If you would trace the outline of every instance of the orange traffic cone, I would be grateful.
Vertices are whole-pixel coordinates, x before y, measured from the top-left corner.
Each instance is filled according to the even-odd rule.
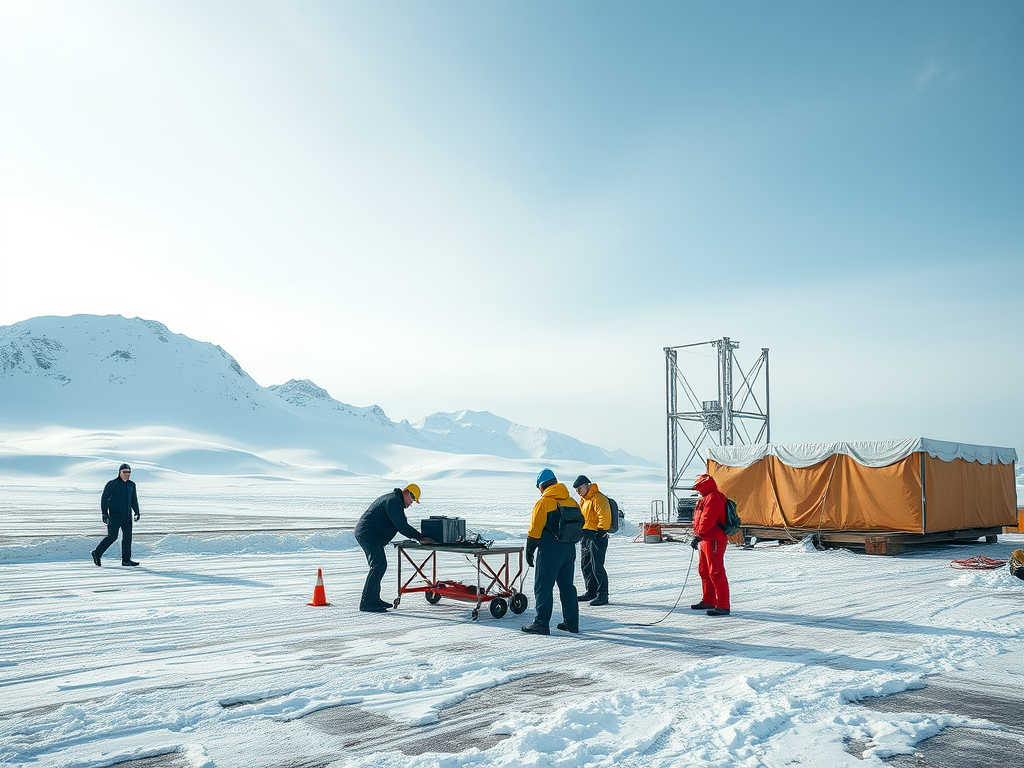
[[[318,573],[313,595],[312,602],[306,604],[308,605],[313,606],[329,606],[330,604],[326,599],[326,598],[322,575],[322,569],[318,567]]]

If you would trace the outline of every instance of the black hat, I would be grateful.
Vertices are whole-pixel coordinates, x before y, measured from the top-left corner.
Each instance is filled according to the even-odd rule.
[[[579,475],[573,483],[573,488],[576,489],[585,484],[591,484],[591,481],[584,475]]]
[[[130,465],[126,463],[124,463],[119,467],[119,471],[126,469],[131,469]]]

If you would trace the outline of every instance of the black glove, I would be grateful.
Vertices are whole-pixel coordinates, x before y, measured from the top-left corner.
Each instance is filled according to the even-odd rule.
[[[140,513],[139,512],[135,512],[134,517],[135,522],[139,521],[140,517]]]
[[[695,550],[698,550],[701,539],[700,537],[694,536],[690,543],[691,547]]]
[[[105,525],[109,523],[109,517],[108,513],[104,512],[102,514],[102,521]]]
[[[530,538],[527,538],[526,549],[525,555],[527,564],[531,567],[534,567],[534,554],[539,544],[539,540]]]

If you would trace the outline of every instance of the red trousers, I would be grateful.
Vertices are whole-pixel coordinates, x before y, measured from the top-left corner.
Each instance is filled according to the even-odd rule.
[[[702,581],[702,602],[707,605],[724,609],[730,609],[730,597],[729,586],[724,566],[724,555],[727,541],[719,539],[701,540],[699,546],[699,559],[698,572]]]

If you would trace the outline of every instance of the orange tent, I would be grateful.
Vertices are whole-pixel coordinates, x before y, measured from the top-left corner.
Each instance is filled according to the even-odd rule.
[[[1015,524],[1017,519],[1014,463],[1017,458],[1015,449],[979,446],[920,438],[896,441],[782,445],[713,446],[709,449],[708,470],[725,494],[735,500],[744,526],[845,531],[891,531],[923,534]]]

